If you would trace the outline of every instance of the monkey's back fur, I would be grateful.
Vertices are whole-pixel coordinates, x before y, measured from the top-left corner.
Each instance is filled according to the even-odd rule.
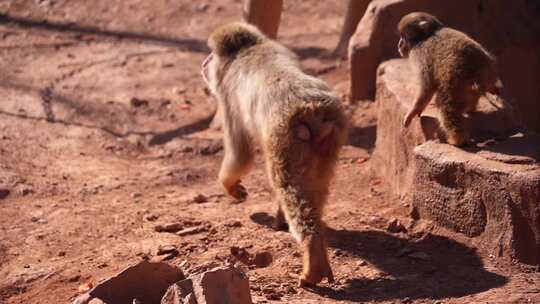
[[[422,60],[422,58],[427,61],[425,66],[432,69],[430,72],[433,76],[434,85],[439,88],[452,89],[460,85],[479,85],[481,80],[495,84],[498,78],[495,68],[495,60],[492,55],[485,51],[483,47],[464,33],[447,27],[444,27],[412,49],[410,57],[414,60]],[[454,104],[460,100],[453,100]],[[486,87],[485,90],[492,89]]]

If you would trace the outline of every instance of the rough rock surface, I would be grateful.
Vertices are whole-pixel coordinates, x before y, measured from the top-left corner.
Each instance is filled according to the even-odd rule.
[[[195,303],[202,304],[252,304],[249,285],[249,281],[245,274],[236,268],[232,267],[217,267],[202,274],[196,275],[173,285],[166,292],[162,299],[161,304],[191,304]]]
[[[421,218],[431,219],[444,226],[474,239],[479,247],[496,256],[512,258],[530,264],[540,264],[540,136],[515,136],[493,146],[483,149],[474,148],[460,149],[449,145],[429,142],[414,148],[415,175],[411,192],[413,205]]]
[[[394,194],[402,197],[404,201],[411,202],[420,218],[432,220],[440,225],[475,239],[478,246],[495,255],[514,258],[527,263],[540,264],[540,139],[531,135],[511,136],[517,128],[511,111],[502,104],[494,106],[484,98],[480,100],[478,111],[469,117],[468,122],[471,128],[471,134],[476,143],[464,149],[437,142],[442,136],[438,126],[437,109],[430,105],[419,119],[414,119],[408,129],[402,128],[402,121],[413,100],[416,84],[412,81],[407,61],[399,59],[383,63],[378,70],[377,92],[378,122],[376,145],[371,164],[389,184]]]
[[[399,57],[397,50],[398,35],[396,33],[396,26],[402,16],[413,11],[423,11],[436,15],[443,23],[466,33],[483,44],[498,58],[502,79],[508,91],[520,109],[525,126],[532,130],[540,131],[540,106],[537,101],[540,97],[540,55],[537,50],[540,46],[540,2],[523,0],[504,1],[460,0],[453,1],[437,0],[374,0],[369,6],[350,42],[349,51],[351,78],[351,100],[373,99],[375,95],[376,81],[376,71],[379,64],[387,59]]]
[[[438,110],[430,103],[420,118],[414,118],[407,130],[402,127],[403,118],[412,104],[417,85],[412,79],[412,73],[406,60],[402,59],[394,59],[380,65],[378,70],[377,93],[378,120],[376,146],[372,159],[372,163],[380,175],[388,181],[392,187],[394,194],[402,196],[410,192],[413,175],[413,147],[432,139],[444,139],[444,135],[439,130]],[[513,118],[513,113],[503,103],[494,104],[485,98],[481,98],[479,104],[477,113],[472,114],[467,123],[470,125],[471,137],[478,142],[493,138],[504,138],[514,134],[518,127]]]
[[[106,303],[131,303],[135,298],[143,303],[158,303],[169,286],[176,282],[185,278],[183,272],[177,267],[164,263],[155,263],[143,261],[124,270],[115,276],[112,277],[99,284],[87,293],[76,299],[73,303],[78,304],[88,303],[92,298],[96,298]]]

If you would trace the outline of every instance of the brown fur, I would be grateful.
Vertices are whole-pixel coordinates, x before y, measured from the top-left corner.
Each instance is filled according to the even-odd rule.
[[[295,55],[284,47],[267,38],[254,27],[243,23],[232,23],[218,29],[209,37],[209,44],[213,52],[212,58],[203,64],[203,75],[217,98],[223,113],[225,155],[218,178],[230,195],[243,200],[248,193],[239,181],[249,170],[253,161],[254,147],[257,143],[263,148],[268,174],[279,204],[275,226],[282,228],[287,225],[303,251],[303,271],[299,284],[318,284],[324,277],[333,282],[333,274],[327,257],[325,225],[322,219],[324,205],[327,199],[329,184],[340,148],[346,139],[346,122],[339,100],[325,83],[302,72]]]
[[[500,94],[501,84],[497,72],[495,58],[478,43],[463,33],[445,26],[433,16],[425,13],[417,12],[404,16],[397,27],[401,37],[398,46],[401,55],[409,58],[412,66],[417,72],[420,88],[417,94],[412,108],[405,117],[403,126],[407,127],[412,119],[421,114],[433,96],[436,95],[435,104],[440,109],[442,125],[446,132],[448,143],[459,146],[467,143],[469,136],[463,122],[463,114],[474,111],[477,105],[479,97],[489,92],[495,94]]]

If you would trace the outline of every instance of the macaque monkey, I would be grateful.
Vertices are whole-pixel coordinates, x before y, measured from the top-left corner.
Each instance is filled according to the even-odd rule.
[[[403,17],[399,23],[398,28],[400,39],[398,45],[398,50],[402,57],[408,57],[412,67],[415,71],[419,84],[419,89],[416,95],[413,106],[406,115],[403,122],[404,127],[408,127],[413,118],[420,115],[435,94],[435,104],[440,111],[442,124],[449,144],[460,146],[467,144],[469,139],[468,131],[464,124],[463,114],[475,111],[479,98],[488,92],[497,95],[501,93],[502,86],[497,71],[495,58],[478,43],[463,33],[445,26],[435,17],[429,14],[421,12],[414,12]]]
[[[299,280],[300,286],[314,285],[326,278],[330,283],[334,280],[327,253],[326,226],[322,219],[323,210],[329,191],[329,184],[339,151],[347,137],[347,125],[340,101],[324,82],[302,72],[296,56],[283,46],[268,38],[255,27],[244,23],[231,23],[219,28],[211,34],[208,43],[212,52],[202,64],[202,74],[211,91],[217,98],[222,111],[225,154],[219,174],[219,180],[230,195],[238,199],[244,199],[247,195],[246,189],[241,183],[241,178],[246,175],[253,163],[255,145],[261,146],[265,159],[269,178],[279,205],[275,223],[276,227],[288,226],[293,236],[301,247],[303,258],[303,271]]]

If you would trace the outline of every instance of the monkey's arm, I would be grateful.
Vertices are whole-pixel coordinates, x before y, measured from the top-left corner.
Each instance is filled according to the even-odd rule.
[[[434,88],[428,85],[421,85],[421,86],[415,98],[413,106],[405,116],[403,123],[403,127],[407,128],[414,117],[418,116],[422,113],[429,103],[435,92]]]

